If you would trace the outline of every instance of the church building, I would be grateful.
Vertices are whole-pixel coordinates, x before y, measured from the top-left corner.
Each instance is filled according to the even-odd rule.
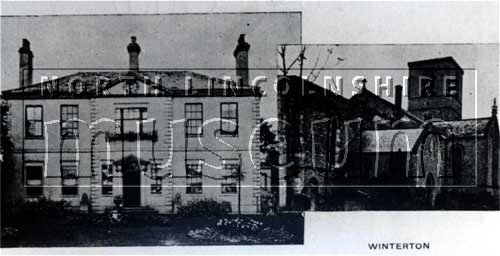
[[[434,59],[417,61],[408,63],[409,71],[408,88],[395,85],[395,103],[391,103],[369,91],[366,86],[357,94],[347,99],[311,82],[295,76],[281,77],[278,89],[278,114],[282,121],[278,129],[286,139],[285,145],[280,147],[280,157],[281,177],[287,177],[286,201],[279,198],[285,207],[319,210],[379,209],[384,210],[419,209],[499,209],[499,132],[496,101],[492,107],[491,116],[468,119],[462,119],[463,70],[452,56]],[[408,109],[402,109],[402,91],[408,91]],[[412,202],[420,199],[421,205]]]

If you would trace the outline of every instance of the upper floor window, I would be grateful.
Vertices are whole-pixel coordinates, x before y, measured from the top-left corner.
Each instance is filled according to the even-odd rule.
[[[221,133],[223,134],[228,134],[237,135],[238,133],[238,104],[236,103],[221,103],[220,107],[221,119],[224,119],[220,121]],[[228,121],[223,121],[226,120]]]
[[[79,121],[77,119],[79,118],[78,109],[78,105],[62,105],[61,108],[61,137],[67,136],[66,137],[66,138],[70,137],[77,137],[78,135],[79,130],[78,129],[79,125]]]
[[[43,107],[41,106],[27,106],[26,109],[25,131],[26,138],[27,137],[35,138],[38,137],[43,137]]]
[[[41,196],[43,193],[43,163],[35,164],[33,164],[29,163],[31,164],[26,164],[25,169],[25,176],[26,182],[25,180],[26,195],[31,196]]]
[[[185,106],[186,129],[186,132],[185,130],[187,136],[198,136],[198,132],[199,128],[202,127],[203,121],[203,107],[202,103],[186,103]],[[199,135],[203,135],[203,129],[202,129],[200,134]]]
[[[147,119],[147,108],[115,108],[115,121],[120,125],[116,127],[116,135],[111,137],[111,139],[118,139],[122,138],[130,140],[136,140],[138,135],[137,130],[137,122],[139,122],[139,134],[141,139],[150,139],[155,140],[157,139],[156,132],[151,128],[152,124],[147,125],[141,122]]]

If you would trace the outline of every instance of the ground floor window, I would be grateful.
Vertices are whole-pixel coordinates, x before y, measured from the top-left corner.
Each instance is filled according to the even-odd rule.
[[[159,164],[154,164],[152,165],[151,166],[151,177],[152,181],[151,188],[151,194],[161,194],[162,192],[162,179],[161,175],[158,175],[161,173],[161,169],[159,166]]]
[[[62,162],[61,164],[62,182],[62,195],[77,195],[78,193],[78,184],[77,177],[78,163],[76,162]]]
[[[112,195],[113,193],[113,166],[111,162],[109,161],[102,161],[101,167],[102,181],[101,191],[103,195]]]
[[[202,165],[199,160],[190,160],[186,161],[186,193],[189,194],[201,194],[202,192]]]
[[[230,160],[225,160],[225,163],[223,169],[223,176],[224,180],[221,184],[222,193],[225,194],[230,194],[237,193],[238,172],[239,164],[239,160],[237,159],[232,159]]]
[[[43,193],[43,163],[38,163],[40,164],[26,164],[25,169],[25,173],[26,181],[25,179],[26,195],[29,196],[41,196]]]

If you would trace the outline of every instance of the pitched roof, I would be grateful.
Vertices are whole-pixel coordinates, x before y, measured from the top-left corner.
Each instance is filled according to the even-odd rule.
[[[480,137],[486,135],[488,126],[489,122],[490,124],[491,117],[484,117],[486,118],[468,119],[461,120],[455,121],[446,121],[433,123],[433,125],[439,128],[450,130],[450,126],[452,128],[454,136],[459,137]]]
[[[71,97],[92,97],[96,95],[101,95],[103,91],[111,88],[121,83],[129,81],[138,81],[143,83],[149,85],[151,89],[158,89],[165,95],[185,95],[185,87],[186,77],[191,77],[191,87],[192,91],[203,90],[208,91],[209,80],[213,78],[214,84],[213,90],[226,90],[227,86],[224,80],[189,71],[166,71],[142,70],[140,71],[93,71],[79,72],[52,80],[28,86],[23,88],[19,88],[3,91],[2,94],[5,98],[28,97],[41,97],[42,93],[48,94],[47,87],[54,88],[57,92],[58,96],[62,97],[66,96]],[[87,93],[75,95],[70,92],[70,83],[73,86],[78,83],[83,83]],[[245,88],[244,91],[251,91],[255,90],[255,95],[260,96],[260,91],[253,88]],[[100,88],[97,90],[98,83]]]
[[[419,125],[424,122],[420,118],[403,109],[397,109],[394,104],[379,96],[375,94],[369,90],[365,87],[362,92],[355,95],[348,100],[354,104],[366,104],[368,99],[375,101],[380,104],[387,108],[372,108],[371,110],[376,112],[377,114],[389,119],[389,115],[397,115],[398,110],[402,118],[405,118],[415,122],[418,126]],[[383,112],[387,109],[388,111]]]
[[[419,128],[415,129],[401,129],[379,130],[367,130],[362,133],[363,139],[363,152],[399,152],[397,151],[405,152],[412,151],[418,143],[419,139],[422,134],[424,130],[423,128]]]
[[[305,98],[312,97],[319,97],[329,100],[327,101],[335,102],[336,105],[347,108],[350,108],[349,100],[333,91],[308,80],[302,78],[298,76],[292,75],[287,76],[282,76],[283,79],[278,79],[278,91],[280,96],[284,96],[288,95],[297,96]]]
[[[446,57],[429,59],[410,62],[408,62],[408,64],[409,68],[414,69],[423,68],[421,67],[435,66],[437,62],[438,63],[446,63],[450,64],[455,67],[453,68],[459,70],[463,73],[464,72],[462,68],[461,67],[452,56],[448,56]]]

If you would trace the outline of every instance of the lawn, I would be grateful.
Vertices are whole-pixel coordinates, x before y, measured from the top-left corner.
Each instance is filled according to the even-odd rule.
[[[220,217],[181,217],[162,215],[129,217],[125,223],[119,224],[111,224],[100,220],[105,219],[103,215],[87,216],[76,214],[43,223],[19,224],[11,226],[2,225],[2,234],[1,247],[69,247],[92,246],[173,246],[196,245],[227,245],[250,244],[302,244],[304,220],[300,214],[282,214],[274,216],[252,215],[228,215]]]

